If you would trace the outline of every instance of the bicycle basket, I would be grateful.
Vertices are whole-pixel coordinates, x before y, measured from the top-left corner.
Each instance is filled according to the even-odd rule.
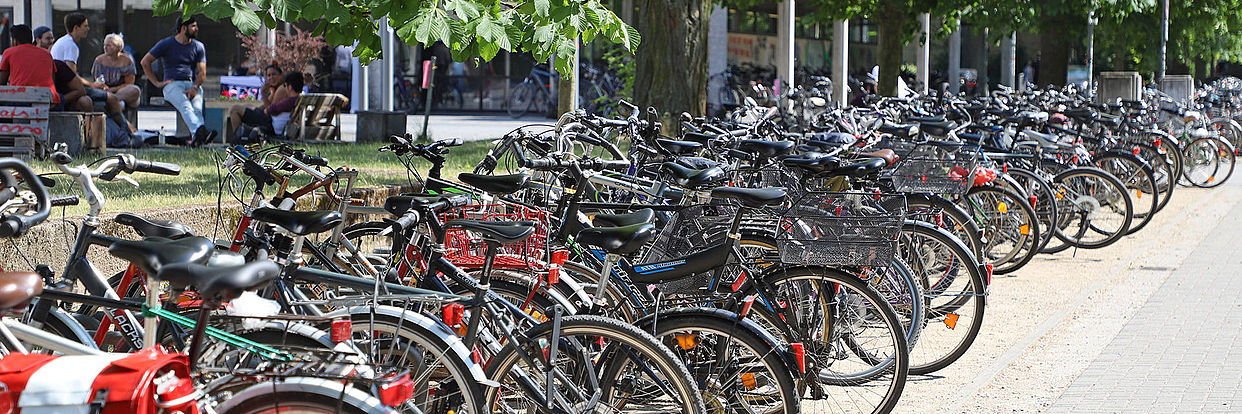
[[[500,248],[493,265],[499,268],[530,268],[541,269],[546,267],[545,257],[549,230],[549,211],[516,204],[473,204],[447,211],[441,215],[441,220],[466,219],[493,221],[531,221],[536,223],[535,232],[525,240],[505,245]],[[481,268],[486,258],[487,246],[483,239],[463,229],[447,229],[445,233],[444,258],[463,268]]]
[[[729,228],[737,212],[738,206],[717,202],[711,204],[691,206],[677,211],[671,216],[638,263],[656,263],[690,255],[723,243],[726,239]],[[708,271],[659,284],[661,292],[670,294],[705,293],[711,275]]]
[[[890,266],[897,253],[897,240],[906,216],[905,200],[903,195],[856,193],[813,192],[806,194],[781,214],[776,230],[776,241],[781,262],[793,264],[865,266]]]
[[[973,184],[973,173],[979,160],[979,150],[956,149],[948,151],[927,149],[925,145],[908,152],[888,174],[892,180],[895,191],[903,193],[917,193],[959,195],[967,193]]]

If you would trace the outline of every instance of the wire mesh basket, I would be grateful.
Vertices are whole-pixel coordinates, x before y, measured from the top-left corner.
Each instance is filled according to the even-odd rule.
[[[792,264],[864,266],[890,266],[897,255],[898,247],[897,242],[906,214],[905,197],[899,194],[812,192],[804,195],[790,207],[781,213],[776,225],[776,242],[781,262]]]
[[[697,253],[725,242],[729,228],[736,215],[738,206],[721,202],[714,202],[710,204],[690,206],[673,213],[639,262],[643,264],[659,263]],[[710,273],[702,273],[660,284],[661,291],[665,293],[692,293],[706,288],[711,277]]]
[[[501,246],[493,265],[499,268],[546,268],[545,259],[549,230],[549,211],[510,203],[498,204],[476,204],[464,206],[447,211],[441,215],[441,220],[464,219],[491,221],[529,221],[535,223],[535,232],[529,237],[521,241]],[[445,233],[444,257],[458,266],[465,268],[475,268],[482,267],[486,257],[487,247],[485,240],[463,229],[447,229]]]
[[[891,171],[887,174],[892,180],[895,191],[903,193],[943,194],[954,195],[964,194],[972,187],[975,168],[979,161],[980,152],[976,149],[969,150],[958,148],[947,150],[928,145],[921,145],[906,152]]]

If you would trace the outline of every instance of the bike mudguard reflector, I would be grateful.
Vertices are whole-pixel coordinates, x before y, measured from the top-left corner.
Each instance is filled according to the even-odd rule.
[[[97,412],[105,414],[137,413],[154,414],[160,412],[160,401],[165,407],[188,413],[197,413],[196,390],[186,390],[181,380],[189,378],[188,360],[184,354],[172,353],[152,348],[129,354],[114,354],[60,357],[38,354],[11,354],[0,359],[0,393],[0,405],[15,408],[11,412],[25,414],[54,413],[86,413]]]

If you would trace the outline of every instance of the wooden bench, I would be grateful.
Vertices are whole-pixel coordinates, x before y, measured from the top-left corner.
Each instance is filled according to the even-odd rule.
[[[323,93],[305,93],[300,95],[296,106],[291,113],[291,118],[284,131],[285,137],[292,140],[340,140],[341,132],[341,112],[348,104],[348,98],[341,94]]]
[[[29,160],[35,156],[38,148],[46,148],[49,134],[48,123],[52,93],[48,87],[0,86],[0,157],[13,157]]]

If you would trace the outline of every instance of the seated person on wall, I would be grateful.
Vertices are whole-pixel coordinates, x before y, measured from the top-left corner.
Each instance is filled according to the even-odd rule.
[[[0,85],[43,87],[51,89],[54,106],[61,104],[61,95],[56,91],[53,75],[54,65],[50,54],[47,50],[34,45],[34,37],[29,25],[14,25],[10,30],[13,46],[5,50],[0,58]]]
[[[266,116],[264,110],[271,105],[285,98],[285,90],[280,88],[283,82],[283,71],[278,64],[273,63],[264,69],[265,78],[261,90],[261,103],[257,105],[236,104],[230,107],[225,127],[225,132],[232,133],[243,124],[251,125],[262,121],[262,117]]]
[[[280,136],[284,133],[285,129],[291,117],[291,113],[296,106],[304,85],[304,75],[300,72],[288,72],[274,94],[285,98],[268,106],[263,110],[257,113],[246,112],[251,116],[239,120],[242,125],[233,132],[235,137],[238,141],[254,142],[260,134]]]
[[[137,107],[141,96],[141,89],[135,84],[136,76],[136,66],[132,57],[125,52],[124,38],[119,33],[106,35],[104,42],[104,53],[98,56],[95,60],[92,67],[92,73],[97,82],[92,86],[115,94],[126,107]],[[99,82],[100,77],[103,81]]]
[[[152,79],[151,83],[156,87],[162,88],[164,99],[171,104],[180,113],[193,135],[191,146],[199,146],[212,141],[218,132],[206,127],[204,117],[202,87],[206,74],[206,53],[205,46],[197,40],[198,26],[194,17],[179,19],[175,35],[159,41],[140,61],[145,73],[154,74],[153,65],[156,59],[161,59],[163,69],[163,79]]]

